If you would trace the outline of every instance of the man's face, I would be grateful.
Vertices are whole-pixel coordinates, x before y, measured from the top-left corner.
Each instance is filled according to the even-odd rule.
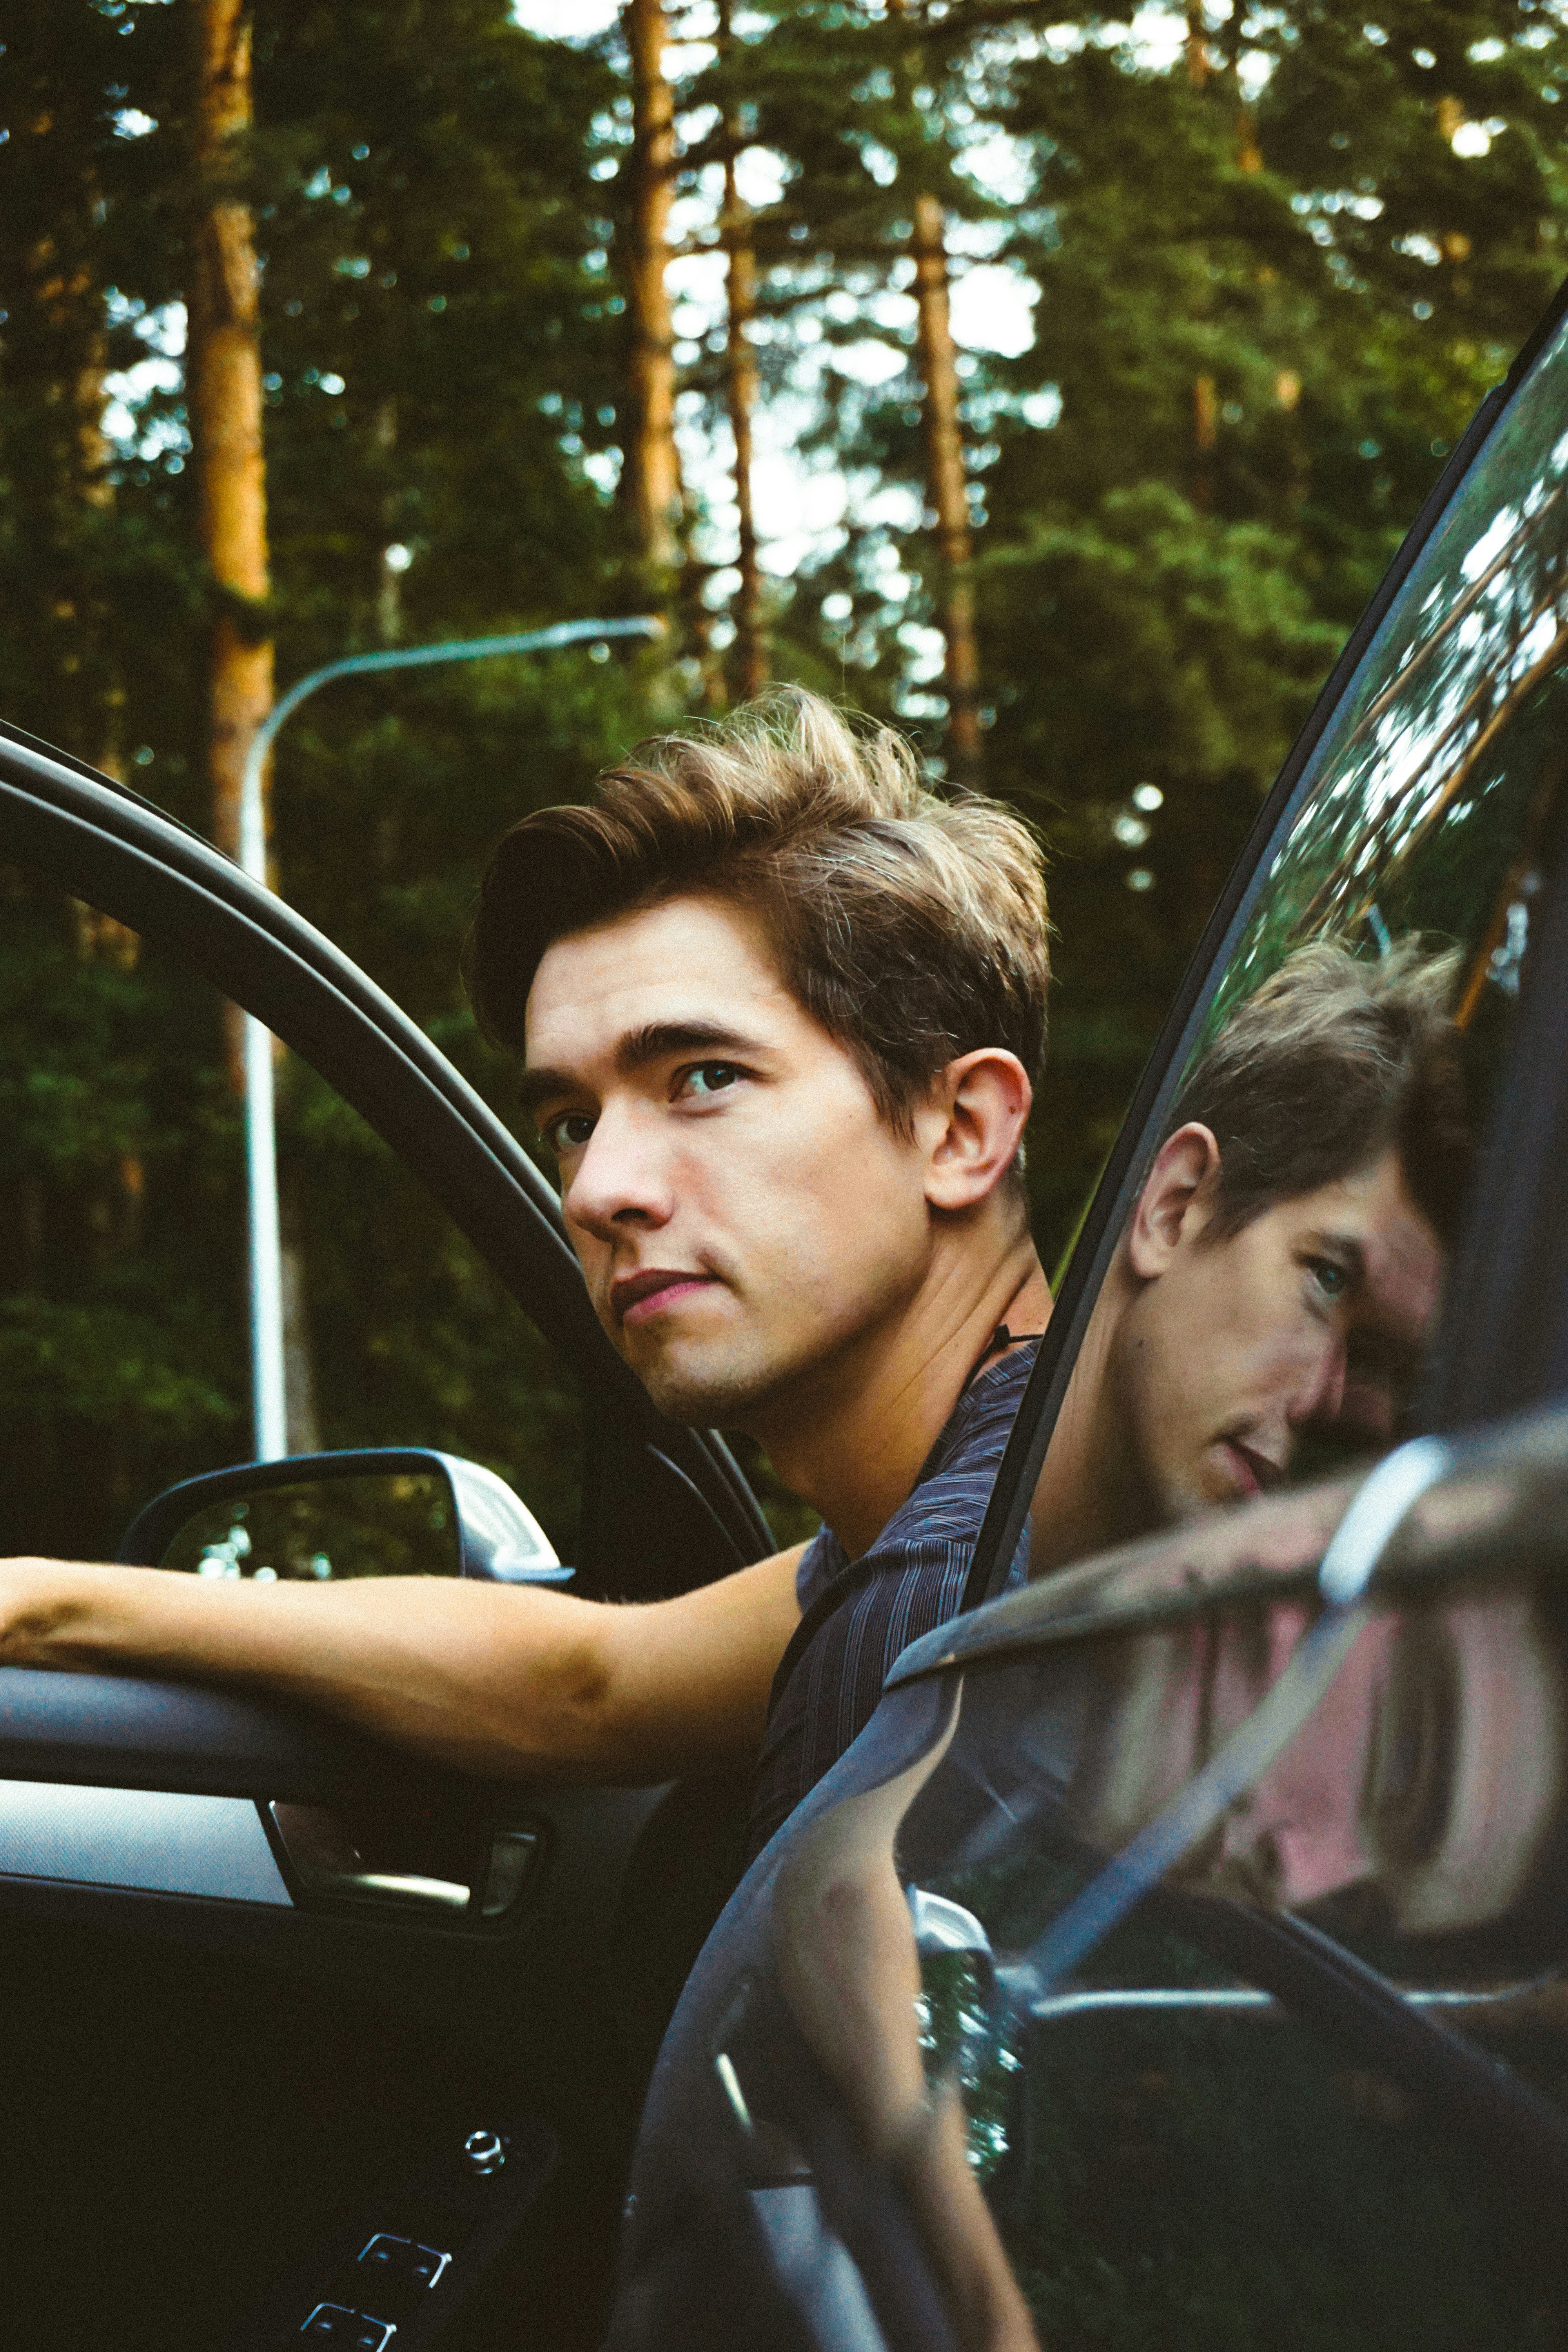
[[[1228,1238],[1208,1241],[1203,1192],[1189,1206],[1160,1271],[1143,1282],[1117,1334],[1115,1371],[1137,1465],[1163,1517],[1176,1518],[1271,1487],[1288,1472],[1306,1431],[1330,1432],[1352,1444],[1386,1444],[1393,1437],[1437,1301],[1445,1261],[1436,1235],[1410,1196],[1397,1153],[1392,1150],[1352,1176],[1277,1204]]]
[[[662,1410],[680,1419],[744,1424],[751,1411],[789,1391],[900,1314],[919,1286],[931,1243],[921,1151],[888,1129],[851,1055],[808,1016],[781,982],[763,928],[745,911],[716,899],[689,897],[558,940],[542,958],[527,1003],[525,1097],[560,1167],[564,1218],[604,1328]]]

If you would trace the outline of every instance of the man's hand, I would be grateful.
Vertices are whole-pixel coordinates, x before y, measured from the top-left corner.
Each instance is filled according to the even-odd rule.
[[[643,1782],[744,1767],[757,1756],[773,1672],[799,1618],[794,1584],[801,1546],[692,1592],[660,1603],[617,1605],[584,1601],[552,1590],[413,1577],[315,1585],[205,1580],[167,1570],[22,1559],[0,1561],[0,1664],[171,1676],[215,1682],[300,1699],[437,1763],[492,1777]]]

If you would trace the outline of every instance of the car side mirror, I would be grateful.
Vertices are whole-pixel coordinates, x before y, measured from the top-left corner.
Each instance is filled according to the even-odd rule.
[[[121,1563],[155,1565],[213,1578],[321,1581],[394,1575],[458,1576],[511,1584],[563,1585],[572,1579],[532,1515],[500,1476],[480,1465],[426,1448],[367,1448],[240,1465],[181,1483],[154,1498],[130,1525],[116,1555]]]

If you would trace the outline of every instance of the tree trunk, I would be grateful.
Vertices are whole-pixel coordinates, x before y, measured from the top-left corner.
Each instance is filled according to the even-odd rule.
[[[976,782],[983,760],[978,699],[979,675],[973,586],[973,541],[963,464],[956,358],[951,326],[947,266],[942,209],[936,196],[923,192],[914,198],[912,251],[915,263],[919,353],[925,391],[923,419],[930,504],[935,515],[940,565],[939,612],[945,648],[944,686],[948,706],[947,743],[955,781],[970,785]]]
[[[923,190],[913,196],[910,248],[915,266],[917,345],[924,387],[922,415],[929,505],[934,516],[939,560],[938,614],[944,643],[944,690],[948,706],[947,749],[953,780],[967,787],[977,783],[983,761],[978,698],[979,672],[973,584],[973,540],[963,466],[956,354],[952,334],[943,215],[938,197]],[[889,20],[907,19],[906,0],[884,0]],[[900,56],[898,76],[906,86],[910,78],[907,52]]]
[[[673,200],[676,150],[673,94],[663,68],[668,29],[662,0],[627,0],[623,21],[632,68],[634,124],[626,277],[630,323],[624,491],[634,513],[643,560],[654,573],[668,573],[677,562],[681,488],[675,434],[674,340],[667,278],[669,215]]]
[[[1185,52],[1188,80],[1193,87],[1202,89],[1207,84],[1209,70],[1205,14],[1203,0],[1187,0],[1185,11]]]
[[[1201,512],[1207,513],[1212,507],[1214,463],[1218,436],[1218,415],[1215,380],[1211,374],[1202,373],[1194,379],[1193,394],[1193,430],[1194,467],[1192,485],[1193,505]]]
[[[309,1304],[308,1259],[304,1240],[300,1170],[296,1167],[281,1187],[279,1203],[281,1235],[279,1265],[282,1302],[286,1447],[291,1454],[313,1454],[321,1450],[313,1346]]]
[[[402,626],[402,567],[395,559],[400,545],[390,538],[394,498],[389,488],[383,496],[384,530],[388,533],[379,554],[376,609],[377,635],[384,647],[396,644]],[[392,480],[397,437],[397,412],[395,401],[388,396],[378,404],[373,422],[373,438],[388,483]]]
[[[731,142],[725,156],[721,235],[727,257],[726,397],[733,440],[733,480],[738,519],[739,586],[731,607],[736,629],[735,675],[740,699],[748,699],[759,693],[766,680],[766,654],[762,625],[761,589],[752,492],[753,440],[752,428],[758,378],[751,329],[755,310],[755,257],[748,208],[739,194],[736,171],[740,128],[739,114],[731,109],[725,127]],[[721,54],[728,52],[731,39],[731,0],[721,0],[719,16]]]
[[[761,611],[761,585],[752,492],[753,440],[752,421],[757,392],[757,366],[749,328],[755,310],[755,258],[749,228],[749,213],[736,192],[734,157],[729,157],[725,168],[725,241],[728,257],[726,379],[727,401],[733,441],[733,480],[738,519],[738,568],[740,579],[733,607],[736,628],[736,670],[740,697],[747,699],[761,691],[767,675]]]
[[[201,190],[194,229],[194,270],[188,302],[186,393],[197,485],[198,532],[217,605],[209,639],[208,759],[214,841],[233,856],[239,853],[244,772],[248,751],[273,701],[273,649],[266,608],[269,589],[260,336],[260,278],[251,211],[234,190],[242,143],[253,122],[250,0],[195,0],[197,80],[193,153]],[[289,1423],[314,1415],[308,1366],[302,1366],[302,1265],[284,1268],[294,1280],[293,1348],[286,1341],[285,1388]],[[231,1084],[244,1093],[244,1015],[233,1003],[225,1003],[225,1034]],[[270,772],[263,774],[264,813]]]
[[[259,320],[259,277],[250,211],[231,191],[237,144],[252,123],[250,26],[247,0],[195,0],[198,63],[195,157],[204,188],[195,228],[195,271],[190,290],[186,388],[198,488],[198,522],[202,549],[219,602],[210,639],[208,761],[215,841],[233,856],[238,852],[241,782],[248,744],[272,705],[273,654],[264,612],[268,588]]]

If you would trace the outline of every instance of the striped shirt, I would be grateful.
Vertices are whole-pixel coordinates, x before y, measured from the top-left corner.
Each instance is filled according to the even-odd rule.
[[[959,1399],[907,1499],[865,1554],[852,1562],[833,1531],[825,1528],[805,1549],[796,1577],[802,1617],[773,1680],[763,1749],[752,1785],[749,1841],[753,1857],[808,1791],[848,1748],[876,1709],[886,1675],[903,1648],[956,1614],[991,1489],[1038,1349],[1035,1341],[1016,1349],[971,1381]],[[1008,1588],[1026,1576],[1028,1535],[1026,1527],[1009,1574]]]

